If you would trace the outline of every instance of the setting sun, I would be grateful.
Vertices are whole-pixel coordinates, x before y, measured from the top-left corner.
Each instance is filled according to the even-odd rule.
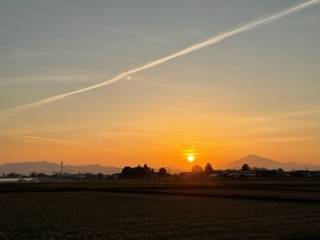
[[[189,163],[194,162],[195,158],[193,155],[188,155],[187,158],[188,162],[191,162]]]
[[[184,158],[190,163],[194,162],[196,158],[197,154],[194,146],[191,145],[191,146],[186,147],[184,151],[183,152]]]

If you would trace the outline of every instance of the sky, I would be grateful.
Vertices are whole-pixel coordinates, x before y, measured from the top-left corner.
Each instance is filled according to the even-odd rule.
[[[285,162],[291,161],[305,165],[320,165],[320,67],[320,3],[285,17],[227,39],[219,43],[138,73],[110,85],[75,95],[47,105],[9,115],[0,119],[0,163],[43,160],[73,164],[99,163],[104,165],[121,166],[147,163],[155,167],[186,168],[191,166],[186,160],[186,153],[192,152],[198,164],[209,162],[217,166],[252,153]],[[162,0],[109,0],[105,1],[63,0],[0,0],[0,114],[15,107],[103,82],[118,74],[171,54],[196,43],[304,2],[297,0],[270,1],[258,0]]]

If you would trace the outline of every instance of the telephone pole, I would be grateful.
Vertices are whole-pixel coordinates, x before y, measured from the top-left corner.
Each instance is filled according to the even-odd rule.
[[[64,165],[63,167],[63,161],[61,161],[60,167],[60,171],[61,177],[63,174],[63,169]]]

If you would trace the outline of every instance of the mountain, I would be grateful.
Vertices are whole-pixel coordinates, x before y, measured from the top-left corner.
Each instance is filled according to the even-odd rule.
[[[243,164],[247,164],[251,167],[264,168],[273,169],[282,168],[286,170],[303,169],[307,168],[306,167],[305,165],[298,164],[289,162],[285,163],[258,156],[254,154],[250,154],[240,159],[226,164],[220,167],[223,169],[239,169],[241,168]],[[320,166],[308,166],[309,169],[320,169]]]
[[[50,174],[60,172],[60,164],[44,161],[38,162],[29,162],[11,163],[7,163],[0,166],[0,174],[4,173],[6,174],[14,172],[15,173],[25,174],[29,174],[33,172]],[[104,166],[96,164],[91,165],[64,165],[64,173],[79,173],[77,172],[85,173],[99,173],[110,174],[115,173],[121,171],[121,169],[116,167]]]

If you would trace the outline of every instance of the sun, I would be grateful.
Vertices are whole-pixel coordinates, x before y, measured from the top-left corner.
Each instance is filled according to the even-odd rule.
[[[184,148],[182,155],[183,153],[183,158],[190,163],[192,163],[196,160],[198,155],[196,150],[194,146],[191,145]]]
[[[195,158],[196,157],[192,155],[188,155],[187,158],[188,162],[192,163],[193,161],[194,163]]]

